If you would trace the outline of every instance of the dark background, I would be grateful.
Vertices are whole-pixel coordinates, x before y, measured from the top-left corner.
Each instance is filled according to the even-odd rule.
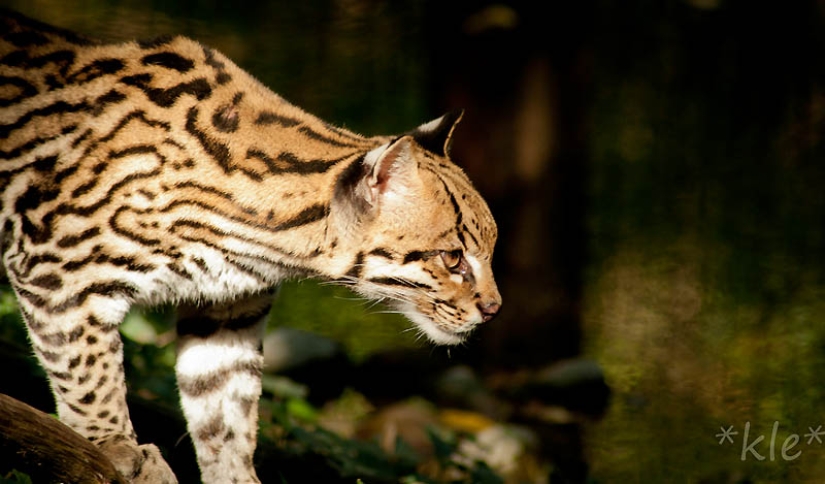
[[[400,133],[453,108],[466,109],[452,152],[490,203],[501,230],[494,264],[505,303],[503,312],[466,345],[450,352],[451,363],[468,363],[483,376],[535,372],[567,362],[596,362],[612,392],[603,417],[575,419],[574,436],[561,442],[578,464],[570,479],[611,482],[811,482],[825,474],[825,445],[803,435],[825,423],[825,151],[822,140],[825,117],[825,5],[822,1],[766,2],[717,0],[522,2],[308,0],[293,2],[1,0],[1,4],[37,18],[99,38],[126,39],[182,32],[222,51],[285,98],[328,121],[368,134]],[[405,322],[342,299],[340,290],[306,283],[284,286],[272,323],[311,329],[342,342],[355,362],[395,349],[441,358],[447,353],[416,341]],[[741,453],[744,428],[766,440],[755,449],[766,458],[773,423],[779,422],[775,460]],[[787,462],[777,450],[792,433],[800,436],[799,457]],[[735,444],[719,443],[720,426],[736,429]],[[0,294],[0,314],[14,314],[9,294]]]

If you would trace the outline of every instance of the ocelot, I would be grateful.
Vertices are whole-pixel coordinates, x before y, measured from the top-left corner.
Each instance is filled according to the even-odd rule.
[[[310,277],[337,282],[368,298],[382,300],[407,317],[435,344],[455,344],[497,313],[502,302],[490,267],[497,229],[487,205],[449,155],[450,138],[462,113],[450,113],[400,135],[365,137],[328,124],[288,103],[218,52],[180,35],[143,42],[103,43],[2,10],[0,26],[0,273],[14,289],[35,353],[50,379],[60,419],[99,446],[128,480],[143,483],[177,482],[155,445],[139,445],[128,414],[119,324],[132,305],[178,304],[177,375],[182,406],[205,483],[259,483],[253,465],[262,361],[259,347],[274,288],[286,278]]]

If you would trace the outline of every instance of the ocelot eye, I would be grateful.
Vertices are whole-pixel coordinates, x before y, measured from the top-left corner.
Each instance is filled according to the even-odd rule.
[[[461,250],[454,250],[452,251],[441,251],[440,254],[443,262],[446,268],[452,272],[456,273],[460,273],[463,265],[463,255]]]

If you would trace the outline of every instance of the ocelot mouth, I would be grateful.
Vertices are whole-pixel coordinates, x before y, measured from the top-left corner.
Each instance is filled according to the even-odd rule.
[[[428,336],[434,343],[442,345],[456,345],[462,343],[470,333],[468,332],[461,333],[459,332],[455,332],[444,328],[432,322],[429,328],[422,328]]]
[[[421,333],[425,335],[431,343],[442,345],[456,345],[462,343],[471,332],[466,329],[462,331],[463,327],[459,328],[459,331],[455,331],[440,324],[418,311],[411,305],[405,305],[399,309],[410,321],[414,323]]]

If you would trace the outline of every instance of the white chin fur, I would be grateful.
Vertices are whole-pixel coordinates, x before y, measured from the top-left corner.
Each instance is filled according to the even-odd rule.
[[[402,309],[402,313],[420,329],[432,343],[440,345],[455,345],[460,343],[465,339],[462,335],[441,329],[438,325],[429,318],[421,314],[412,307],[407,307]]]

